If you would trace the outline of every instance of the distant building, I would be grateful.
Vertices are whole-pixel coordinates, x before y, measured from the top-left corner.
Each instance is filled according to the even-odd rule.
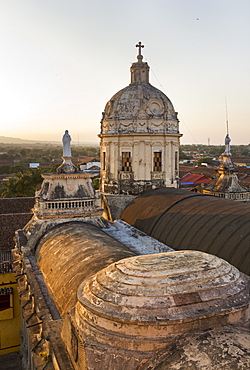
[[[187,174],[183,177],[180,180],[180,187],[193,187],[199,184],[206,184],[211,182],[211,179],[207,178],[206,176],[197,174],[193,174],[189,173],[190,174]]]
[[[101,167],[100,158],[92,158],[87,160],[86,160],[80,163],[79,162],[79,166],[82,171],[89,170],[95,170],[95,171],[99,170],[99,173]]]
[[[29,163],[29,168],[30,168],[34,169],[39,168],[40,164],[38,163]]]

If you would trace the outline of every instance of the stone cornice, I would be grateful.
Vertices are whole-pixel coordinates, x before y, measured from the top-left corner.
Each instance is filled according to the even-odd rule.
[[[66,179],[70,178],[77,179],[81,178],[81,179],[85,178],[86,179],[92,178],[94,176],[93,174],[89,174],[80,172],[76,172],[74,173],[67,173],[69,174],[63,173],[51,173],[42,174],[42,176],[44,179],[48,179],[52,180],[57,179]]]
[[[183,134],[177,133],[165,132],[167,131],[161,132],[149,132],[151,133],[144,131],[146,132],[131,132],[109,133],[99,134],[98,137],[103,138],[107,137],[111,137],[113,138],[117,136],[117,137],[128,136],[162,136],[177,137],[179,138],[183,136]]]

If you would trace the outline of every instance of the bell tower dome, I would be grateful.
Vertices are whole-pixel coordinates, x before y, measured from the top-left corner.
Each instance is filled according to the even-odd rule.
[[[113,96],[106,104],[101,122],[101,132],[99,136],[101,140],[101,189],[103,193],[112,194],[127,194],[136,195],[146,190],[154,188],[168,186],[177,187],[179,171],[178,161],[179,157],[179,138],[183,135],[179,134],[179,121],[172,103],[164,93],[149,83],[149,67],[147,62],[143,62],[142,50],[145,46],[140,42],[136,45],[138,49],[137,62],[133,63],[130,69],[131,73],[131,83]]]

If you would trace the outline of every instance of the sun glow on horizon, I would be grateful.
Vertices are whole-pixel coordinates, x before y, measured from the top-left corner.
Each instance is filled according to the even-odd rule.
[[[196,0],[174,2],[170,0],[163,2],[156,0],[157,7],[152,2],[142,8],[140,1],[134,3],[132,9],[129,3],[118,4],[112,0],[108,0],[105,4],[99,0],[93,4],[89,2],[83,4],[74,0],[70,4],[66,2],[45,0],[39,4],[14,0],[3,4],[0,16],[0,40],[2,47],[0,66],[2,72],[0,89],[1,107],[0,113],[1,135],[23,139],[59,141],[64,130],[69,129],[74,141],[91,142],[99,142],[100,120],[106,103],[115,93],[130,83],[129,69],[132,62],[136,61],[136,53],[135,45],[140,39],[145,46],[142,52],[151,69],[150,82],[168,96],[179,113],[181,138],[181,143],[207,143],[207,137],[211,138],[211,144],[223,143],[226,131],[225,106],[225,96],[227,94],[230,135],[234,144],[248,144],[250,140],[250,72],[249,68],[250,60],[250,24],[249,19],[250,3],[244,0],[240,0],[240,6],[231,0],[211,1],[207,3]],[[140,11],[141,17],[137,16]]]

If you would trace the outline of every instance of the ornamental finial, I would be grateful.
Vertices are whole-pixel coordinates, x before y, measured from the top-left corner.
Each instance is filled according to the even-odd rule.
[[[136,43],[136,47],[139,48],[139,52],[137,58],[138,60],[142,60],[143,57],[141,53],[141,49],[144,48],[144,44],[143,46],[141,42],[140,41],[137,45]]]

